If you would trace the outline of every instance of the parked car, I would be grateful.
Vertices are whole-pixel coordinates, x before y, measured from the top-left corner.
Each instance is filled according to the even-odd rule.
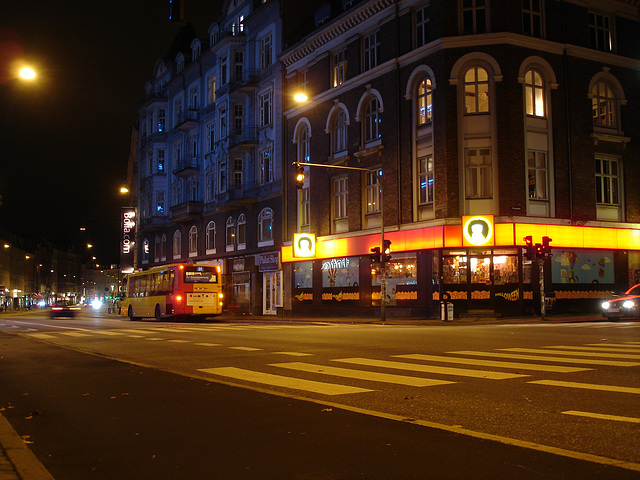
[[[614,319],[640,317],[640,284],[636,284],[628,290],[622,295],[614,297],[613,298],[602,303],[602,315],[608,319]]]
[[[81,307],[68,301],[58,301],[51,306],[51,318],[60,317],[74,317],[75,313],[81,309]]]

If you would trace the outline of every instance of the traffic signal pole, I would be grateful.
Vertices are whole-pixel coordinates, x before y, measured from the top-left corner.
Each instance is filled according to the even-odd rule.
[[[377,169],[371,169],[359,167],[354,167],[338,165],[330,165],[307,162],[292,162],[292,165],[296,167],[297,173],[296,181],[300,187],[304,178],[303,167],[313,167],[346,170],[351,170],[371,173],[375,174],[378,181],[380,196],[380,215],[381,229],[380,233],[381,257],[380,265],[381,275],[381,298],[380,321],[386,321],[386,263],[383,259],[385,254],[384,252],[385,248],[384,211],[382,173],[381,168]],[[302,171],[302,177],[299,176]]]

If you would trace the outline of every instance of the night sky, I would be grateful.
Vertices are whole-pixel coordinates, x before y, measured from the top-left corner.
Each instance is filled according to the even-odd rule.
[[[169,23],[169,0],[121,0],[106,2],[94,0],[21,0],[4,6],[0,18],[0,195],[4,196],[0,210],[0,227],[21,236],[36,239],[42,237],[61,246],[74,245],[79,252],[86,256],[86,242],[94,245],[91,252],[100,264],[118,263],[119,212],[128,201],[118,191],[125,178],[132,130],[136,122],[138,105],[144,94],[144,84],[150,79],[155,62],[166,54],[180,26]],[[208,26],[219,16],[222,0],[185,0],[185,18],[191,22],[201,38],[206,38]],[[12,77],[8,66],[22,57],[38,71],[38,79],[28,85]]]

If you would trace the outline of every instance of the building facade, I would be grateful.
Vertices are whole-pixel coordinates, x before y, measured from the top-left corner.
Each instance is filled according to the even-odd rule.
[[[285,92],[303,91],[309,99],[299,105],[284,96],[289,187],[286,194],[287,226],[282,254],[285,283],[284,312],[295,314],[378,314],[384,282],[387,315],[437,316],[441,299],[453,301],[457,312],[485,311],[517,315],[538,313],[543,305],[557,312],[596,311],[601,299],[638,282],[640,271],[640,194],[634,184],[640,172],[639,1],[375,0],[357,2],[345,1],[326,4],[316,12],[316,29],[280,55],[286,74]],[[391,244],[391,260],[384,266],[371,265],[371,249],[380,245],[381,233]],[[532,261],[526,257],[525,236],[535,244],[550,238],[551,255]],[[291,239],[297,231],[315,236],[315,252],[300,252]],[[293,162],[300,162],[306,174],[302,188],[295,189]]]
[[[282,25],[279,2],[228,1],[224,3],[221,19],[211,23],[207,38],[199,38],[188,24],[181,30],[167,56],[157,61],[152,77],[146,86],[146,98],[139,110],[139,137],[136,161],[138,223],[137,244],[137,267],[143,269],[155,265],[179,262],[210,263],[221,267],[225,284],[225,309],[242,314],[275,314],[282,303],[282,278],[280,251],[283,239],[283,173],[280,93],[283,77],[277,57],[282,48]]]

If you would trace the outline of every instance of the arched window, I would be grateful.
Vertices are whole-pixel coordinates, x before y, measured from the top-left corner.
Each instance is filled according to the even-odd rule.
[[[226,224],[226,251],[233,251],[235,242],[235,222],[232,217],[228,217]]]
[[[166,234],[163,234],[161,240],[161,255],[160,259],[161,261],[165,261],[167,256],[167,238]]]
[[[178,229],[174,232],[173,239],[173,259],[177,259],[181,258],[181,233]]]
[[[347,149],[347,119],[346,114],[343,110],[339,110],[335,115],[333,124],[332,137],[332,149],[334,154],[342,152]]]
[[[244,214],[240,214],[237,221],[237,243],[238,249],[246,249],[246,217]]]
[[[298,162],[310,162],[310,135],[309,128],[305,125],[303,125],[300,130],[298,137]]]
[[[489,78],[486,70],[482,67],[474,66],[467,70],[464,76],[465,108],[465,115],[476,114],[489,113]]]
[[[365,143],[371,142],[377,140],[381,137],[380,127],[381,121],[380,113],[381,113],[379,101],[378,101],[377,97],[372,97],[369,101],[365,110],[364,123],[364,133]]]
[[[613,128],[617,126],[616,98],[610,84],[604,80],[599,80],[592,88],[592,102],[593,124],[597,126]]]
[[[197,228],[195,225],[190,228],[189,233],[189,255],[190,257],[195,256],[197,256]]]
[[[211,221],[206,225],[206,252],[207,254],[211,253],[215,253],[216,248],[215,245],[215,237],[216,233],[215,222]]]
[[[538,70],[532,69],[526,72],[525,77],[525,109],[527,115],[538,117],[545,117],[546,115],[544,88],[543,78],[541,74]]]
[[[162,246],[160,237],[156,234],[154,245],[154,261],[157,262],[160,260],[161,256],[161,250]]]
[[[145,238],[142,243],[142,262],[144,263],[148,263],[149,259],[149,254],[150,244],[149,239]]]
[[[416,98],[417,102],[418,125],[424,125],[432,121],[432,84],[431,79],[427,77],[420,81]]]
[[[273,243],[273,210],[269,208],[264,208],[260,213],[258,217],[258,243]]]

